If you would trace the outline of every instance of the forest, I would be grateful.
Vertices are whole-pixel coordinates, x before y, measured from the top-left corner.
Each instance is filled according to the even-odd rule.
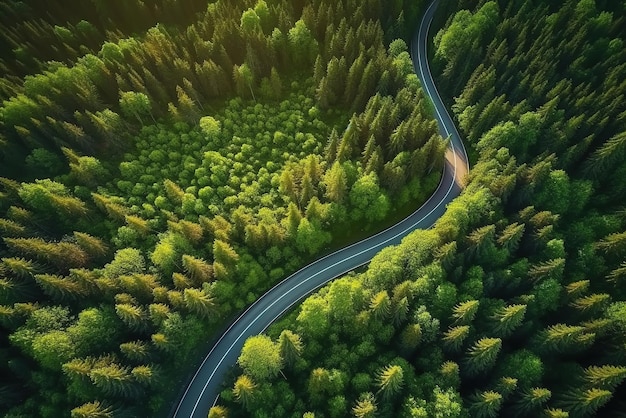
[[[387,5],[380,1],[195,0],[33,1],[0,3],[0,48],[8,53],[0,57],[0,352],[0,413],[5,417],[122,417],[165,416],[207,348],[231,319],[278,281],[316,257],[377,230],[428,199],[440,180],[446,146],[412,66],[407,44],[426,3],[399,0]]]
[[[370,233],[426,200],[438,184],[446,148],[407,51],[428,1],[396,0],[89,0],[80,2],[31,0],[0,3],[0,123],[0,414],[5,417],[123,417],[166,416],[203,354],[228,323],[267,289],[309,261],[358,238],[358,229]],[[248,339],[209,417],[621,417],[626,409],[626,160],[626,2],[602,0],[441,0],[432,29],[431,62],[437,85],[464,138],[472,163],[465,189],[433,228],[414,232],[399,245],[382,250],[369,265],[322,288],[261,335]]]
[[[623,417],[626,410],[626,291],[626,207],[626,105],[625,2],[596,0],[532,1],[454,0],[440,3],[433,29],[432,65],[437,84],[459,126],[473,163],[464,190],[432,229],[413,232],[400,246],[383,249],[363,271],[353,272],[321,289],[262,335],[248,339],[210,417],[478,417]]]

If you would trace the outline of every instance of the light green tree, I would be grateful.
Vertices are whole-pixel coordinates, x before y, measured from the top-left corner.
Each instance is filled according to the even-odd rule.
[[[152,105],[149,98],[146,94],[130,91],[126,92],[120,92],[120,97],[119,104],[122,111],[126,115],[135,117],[142,127],[144,124],[142,116],[150,115],[153,120],[152,111]]]
[[[233,393],[236,399],[240,402],[245,406],[249,406],[252,402],[255,396],[257,386],[251,378],[246,375],[241,375],[236,379],[233,389]]]
[[[380,370],[378,374],[378,383],[380,392],[385,399],[391,398],[400,392],[404,384],[404,376],[403,369],[397,365],[390,365]]]
[[[353,415],[357,418],[373,418],[375,415],[378,409],[374,395],[370,392],[360,394],[359,399],[356,404],[352,409]]]
[[[268,336],[262,335],[259,335],[248,338],[245,342],[237,362],[241,366],[245,373],[255,380],[264,381],[275,377],[280,371],[283,365],[283,359],[282,359],[279,345],[271,340]]]

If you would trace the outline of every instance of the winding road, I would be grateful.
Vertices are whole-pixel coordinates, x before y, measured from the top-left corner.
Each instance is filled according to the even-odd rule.
[[[368,262],[384,247],[397,244],[413,230],[430,228],[445,211],[447,204],[460,194],[462,187],[462,180],[469,169],[467,155],[456,128],[446,109],[434,84],[427,59],[428,32],[439,0],[435,0],[429,6],[412,41],[411,50],[414,66],[426,95],[431,98],[442,136],[450,139],[449,148],[446,153],[444,171],[439,186],[429,200],[416,211],[395,225],[379,233],[324,257],[304,267],[275,286],[262,296],[235,320],[224,333],[206,356],[187,387],[173,414],[172,418],[206,418],[209,410],[217,400],[223,379],[230,367],[235,364],[245,340],[250,336],[260,334],[273,322],[305,297],[328,282]]]

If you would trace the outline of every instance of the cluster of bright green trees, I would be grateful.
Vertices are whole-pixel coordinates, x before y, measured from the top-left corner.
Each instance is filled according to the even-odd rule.
[[[399,205],[427,198],[439,180],[445,148],[413,70],[405,41],[400,39],[419,16],[422,5],[414,2],[346,1],[156,1],[53,3],[8,3],[0,5],[1,40],[13,54],[2,58],[0,125],[0,389],[0,411],[5,417],[55,417],[152,416],[165,413],[188,372],[215,331],[272,284],[333,243],[332,228],[347,232],[354,225],[374,227]],[[285,334],[283,359],[295,361],[299,347],[296,336]]]
[[[383,250],[364,272],[339,279],[307,299],[302,306],[268,331],[268,335],[250,338],[239,355],[239,366],[209,416],[370,417],[619,417],[626,408],[626,294],[624,289],[626,245],[625,187],[626,112],[622,103],[626,88],[626,51],[623,47],[626,2],[571,0],[562,2],[492,1],[443,1],[438,12],[440,31],[435,35],[433,56],[438,82],[456,117],[474,162],[465,190],[431,230],[414,232],[397,247]]]

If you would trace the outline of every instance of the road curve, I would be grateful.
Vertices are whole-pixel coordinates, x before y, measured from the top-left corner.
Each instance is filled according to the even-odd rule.
[[[306,296],[333,279],[369,262],[384,247],[400,243],[401,239],[415,229],[425,229],[431,227],[444,212],[448,203],[461,193],[463,178],[468,169],[468,159],[461,139],[435,87],[427,60],[427,35],[439,0],[434,0],[428,8],[412,41],[411,48],[413,62],[426,94],[432,101],[442,136],[450,139],[442,178],[438,187],[430,199],[416,211],[395,225],[379,233],[324,257],[304,267],[275,286],[262,296],[237,318],[224,333],[206,356],[187,387],[173,414],[172,418],[206,418],[210,407],[214,405],[219,395],[220,386],[228,369],[235,364],[244,342],[248,337],[262,333],[269,325]]]

